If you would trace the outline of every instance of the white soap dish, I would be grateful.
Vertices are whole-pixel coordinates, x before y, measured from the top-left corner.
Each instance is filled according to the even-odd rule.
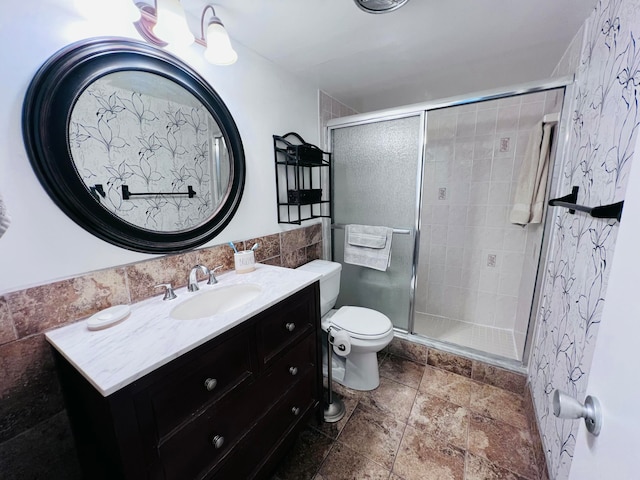
[[[89,330],[99,330],[107,328],[118,323],[128,316],[130,312],[130,305],[116,305],[96,313],[87,320],[87,326]]]

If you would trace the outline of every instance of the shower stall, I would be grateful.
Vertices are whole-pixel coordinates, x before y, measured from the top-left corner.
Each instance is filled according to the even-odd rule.
[[[544,123],[557,124],[569,78],[560,80],[467,98],[460,98],[331,120],[328,125],[329,145],[333,155],[333,201],[332,258],[343,264],[343,276],[338,305],[360,305],[381,311],[391,319],[396,330],[416,341],[513,367],[521,365],[527,354],[527,339],[532,333],[537,299],[536,286],[541,258],[545,253],[545,222],[523,226],[511,224],[508,218],[531,134]],[[386,273],[343,263],[344,224],[380,225],[394,228],[391,261]],[[548,198],[560,169],[554,167],[555,153],[561,141],[557,126],[552,131],[549,172],[545,181]]]

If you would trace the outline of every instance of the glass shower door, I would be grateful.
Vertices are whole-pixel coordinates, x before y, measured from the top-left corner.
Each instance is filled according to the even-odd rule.
[[[420,114],[408,117],[341,127],[337,126],[332,129],[332,147],[334,171],[334,222],[339,225],[354,224],[385,226],[409,231],[405,234],[393,233],[390,267],[384,272],[344,263],[344,229],[338,228],[333,229],[333,259],[343,265],[340,294],[337,306],[352,305],[375,309],[388,316],[395,327],[408,330],[412,298],[414,247],[418,200],[418,180],[421,174],[423,131],[423,118]]]

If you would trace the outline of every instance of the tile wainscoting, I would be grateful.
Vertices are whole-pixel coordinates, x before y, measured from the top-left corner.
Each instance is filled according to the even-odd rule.
[[[81,320],[111,305],[134,303],[163,293],[154,285],[171,282],[175,289],[186,286],[189,271],[193,265],[200,263],[212,268],[222,264],[222,271],[233,270],[233,251],[225,244],[84,274],[76,277],[0,295],[0,464],[3,480],[35,478],[60,479],[79,479],[81,475],[52,356],[43,333],[48,330]],[[322,257],[322,234],[321,223],[289,231],[235,242],[238,249],[250,248],[257,241],[261,247],[256,250],[256,260],[262,263],[292,268]]]

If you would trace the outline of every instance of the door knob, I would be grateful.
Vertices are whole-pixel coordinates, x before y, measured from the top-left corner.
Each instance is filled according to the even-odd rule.
[[[595,436],[600,433],[602,425],[602,413],[600,404],[596,397],[587,396],[583,405],[578,400],[559,390],[555,390],[553,398],[553,411],[555,416],[559,418],[572,419],[584,418],[586,427],[589,432]]]

